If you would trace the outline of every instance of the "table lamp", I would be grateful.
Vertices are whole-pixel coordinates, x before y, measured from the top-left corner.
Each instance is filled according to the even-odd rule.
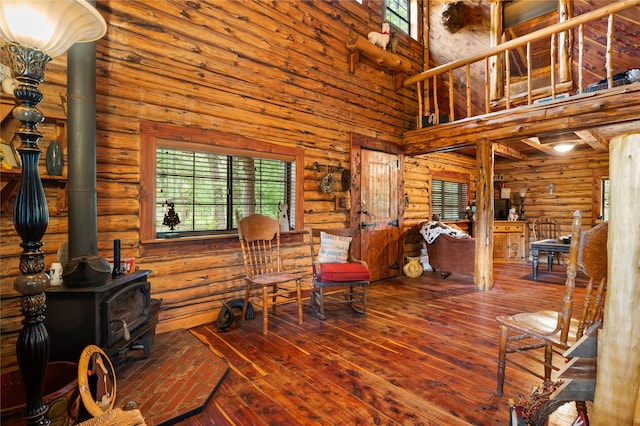
[[[520,219],[524,219],[524,212],[525,214],[524,206],[525,200],[528,190],[528,188],[524,187],[519,189],[519,194],[521,203],[520,206]]]

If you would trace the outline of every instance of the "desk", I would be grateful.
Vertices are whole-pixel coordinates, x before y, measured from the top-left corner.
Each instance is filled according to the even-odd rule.
[[[552,239],[547,239],[534,242],[531,243],[531,252],[533,260],[533,280],[537,279],[538,256],[540,251],[544,251],[548,253],[548,272],[552,271],[554,253],[569,253],[571,245],[560,240]]]

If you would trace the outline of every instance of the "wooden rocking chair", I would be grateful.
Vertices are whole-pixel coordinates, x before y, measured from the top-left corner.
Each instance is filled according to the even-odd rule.
[[[351,243],[347,245],[344,263],[322,263],[314,246],[314,238],[320,238],[323,233],[344,238],[352,236],[350,229],[327,229],[309,228],[310,249],[313,272],[311,303],[316,317],[322,320],[326,319],[325,304],[345,304],[358,314],[366,315],[367,289],[370,282],[370,272],[365,261],[353,259],[350,255]],[[335,292],[340,289],[344,290],[340,295]]]
[[[257,214],[251,215],[241,219],[236,211],[238,230],[244,265],[246,289],[241,319],[245,318],[252,287],[262,287],[263,315],[263,334],[268,335],[268,305],[272,305],[272,312],[275,316],[278,299],[283,298],[288,301],[290,289],[278,287],[285,283],[295,281],[298,306],[298,323],[303,324],[301,289],[301,284],[303,276],[301,273],[291,273],[283,271],[280,253],[280,226],[277,220],[269,217]]]
[[[544,311],[521,313],[496,318],[500,327],[496,394],[502,396],[507,354],[516,352],[544,365],[544,376],[539,375],[528,368],[512,360],[511,364],[520,368],[547,382],[551,380],[552,369],[558,370],[552,364],[552,355],[554,351],[560,353],[572,346],[583,335],[584,331],[597,321],[602,320],[606,288],[607,266],[607,245],[608,223],[605,222],[580,233],[582,215],[580,211],[575,211],[572,229],[572,236],[563,303],[561,311]],[[590,278],[586,289],[582,312],[579,318],[572,318],[573,303],[576,277],[578,267]],[[544,361],[523,352],[544,347]],[[577,404],[579,411],[587,410],[583,402]]]

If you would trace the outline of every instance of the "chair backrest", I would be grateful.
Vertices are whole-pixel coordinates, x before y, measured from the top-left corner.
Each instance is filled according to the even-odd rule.
[[[557,239],[560,235],[560,230],[559,225],[556,219],[548,216],[542,216],[533,220],[532,223],[533,240],[536,241],[547,239]]]
[[[260,214],[254,214],[240,219],[239,213],[236,212],[238,227],[238,232],[242,251],[245,274],[249,277],[269,273],[281,271],[280,247],[280,227],[277,220]]]
[[[345,237],[351,237],[352,232],[350,228],[342,229],[329,229],[313,228],[309,228],[310,251],[312,262],[314,264],[317,260],[317,256],[318,252],[315,250],[315,246],[314,239],[320,238],[322,231],[328,234],[335,235]],[[347,261],[352,261],[351,252],[352,244],[349,247],[349,255]]]
[[[581,232],[580,243],[578,253],[578,268],[590,278],[589,283],[586,289],[577,335],[579,339],[587,329],[596,322],[603,320],[604,299],[606,291],[608,270],[608,254],[607,250],[608,232],[608,222],[603,222],[588,230]]]
[[[559,326],[561,334],[561,341],[566,345],[572,315],[575,287],[575,280],[579,267],[590,279],[585,292],[585,297],[577,331],[576,340],[580,338],[586,329],[596,321],[601,320],[603,316],[604,298],[606,287],[607,255],[607,236],[608,226],[603,224],[581,232],[582,215],[580,211],[576,209],[572,225],[571,243],[567,268],[567,275],[562,309],[559,319]],[[598,285],[594,284],[594,279],[600,280]]]

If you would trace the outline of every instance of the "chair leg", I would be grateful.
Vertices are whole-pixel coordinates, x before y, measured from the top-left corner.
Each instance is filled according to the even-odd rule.
[[[326,318],[324,310],[324,286],[319,286],[316,295],[316,301],[318,305],[317,311],[317,315],[319,319],[323,320],[327,319]]]
[[[243,307],[241,316],[240,321],[243,321],[246,317],[246,313],[248,308],[249,298],[251,290],[251,282],[247,281],[246,284],[246,289]],[[233,316],[233,314],[231,311],[231,315]]]
[[[544,380],[548,382],[551,380],[552,364],[553,347],[550,343],[545,346],[544,361]]]
[[[297,279],[296,283],[297,291],[298,312],[298,314],[299,324],[303,324],[303,319],[302,302],[301,285],[301,281]]]
[[[362,288],[363,295],[363,299],[362,303],[363,309],[363,315],[367,316],[367,309],[366,305],[367,297],[367,290],[368,284],[363,284],[363,290]]]
[[[268,291],[267,286],[263,286],[263,334],[266,335],[268,334]]]
[[[273,285],[272,288],[272,311],[273,315],[276,315],[277,297],[278,288],[277,285]]]
[[[500,326],[499,339],[498,366],[497,371],[497,386],[495,394],[499,396],[503,396],[503,387],[505,379],[506,357],[507,346],[508,336],[508,327],[502,325]]]
[[[575,403],[578,416],[578,418],[582,420],[581,426],[589,426],[589,421],[587,413],[587,409],[586,402],[584,401],[576,401]],[[578,423],[573,423],[576,424]]]

